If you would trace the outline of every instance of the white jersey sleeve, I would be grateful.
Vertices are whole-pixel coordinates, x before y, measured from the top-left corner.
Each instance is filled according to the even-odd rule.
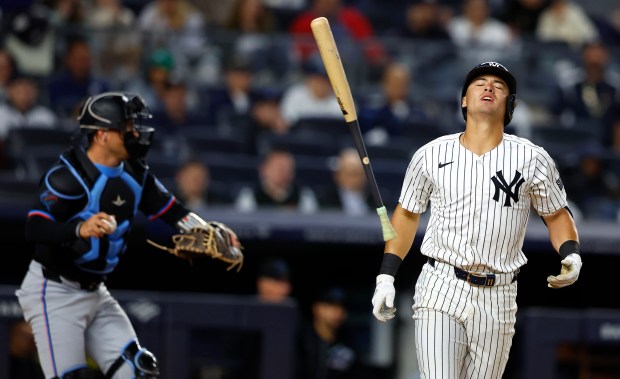
[[[535,171],[532,179],[531,192],[532,205],[539,215],[544,216],[552,214],[567,206],[566,193],[557,168],[553,160],[543,148],[538,148],[539,155],[536,158],[537,162]]]
[[[406,171],[399,199],[399,202],[404,209],[414,213],[422,213],[426,211],[434,184],[427,170],[427,166],[425,149],[419,149],[413,156]]]

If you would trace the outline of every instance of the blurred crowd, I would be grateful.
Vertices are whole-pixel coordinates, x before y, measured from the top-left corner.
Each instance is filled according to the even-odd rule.
[[[530,139],[546,148],[558,163],[576,216],[591,220],[620,221],[620,5],[613,1],[541,0],[274,0],[199,1],[192,0],[3,0],[0,11],[0,179],[5,189],[9,180],[34,183],[69,141],[70,135],[77,129],[76,115],[87,96],[108,90],[140,93],[150,106],[157,133],[148,161],[162,181],[198,213],[211,206],[225,206],[249,213],[260,207],[286,209],[307,213],[333,211],[356,215],[374,212],[363,171],[311,34],[310,21],[317,16],[328,17],[353,93],[362,130],[385,203],[391,209],[397,201],[404,170],[414,150],[438,135],[464,130],[458,97],[465,73],[477,63],[493,59],[502,62],[517,76],[519,99],[514,118],[507,131]]]

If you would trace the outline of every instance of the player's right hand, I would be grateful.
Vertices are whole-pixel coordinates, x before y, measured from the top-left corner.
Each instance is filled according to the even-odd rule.
[[[373,314],[378,321],[385,322],[395,317],[396,309],[394,306],[395,291],[394,282],[394,277],[386,274],[379,274],[376,279],[376,288],[372,300],[373,310]]]
[[[79,233],[82,238],[88,238],[92,237],[97,238],[102,238],[104,235],[112,233],[116,228],[116,222],[113,216],[108,214],[104,212],[100,212],[93,215],[82,223],[80,227]]]

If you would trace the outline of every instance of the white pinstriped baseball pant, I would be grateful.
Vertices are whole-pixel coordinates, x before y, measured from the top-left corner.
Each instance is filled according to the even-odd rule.
[[[516,300],[517,292],[517,283],[510,280],[511,274],[505,274],[498,280],[499,284],[492,287],[473,286],[455,276],[453,266],[437,262],[434,267],[427,263],[424,265],[415,287],[413,314],[415,325],[415,339],[418,362],[422,379],[486,379],[501,378],[507,363],[514,333],[517,308]]]

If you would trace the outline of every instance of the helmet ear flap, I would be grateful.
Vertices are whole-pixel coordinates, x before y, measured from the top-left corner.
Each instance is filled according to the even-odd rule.
[[[505,117],[504,122],[504,126],[508,125],[510,122],[513,116],[514,111],[517,105],[517,98],[516,94],[511,94],[507,99]]]

